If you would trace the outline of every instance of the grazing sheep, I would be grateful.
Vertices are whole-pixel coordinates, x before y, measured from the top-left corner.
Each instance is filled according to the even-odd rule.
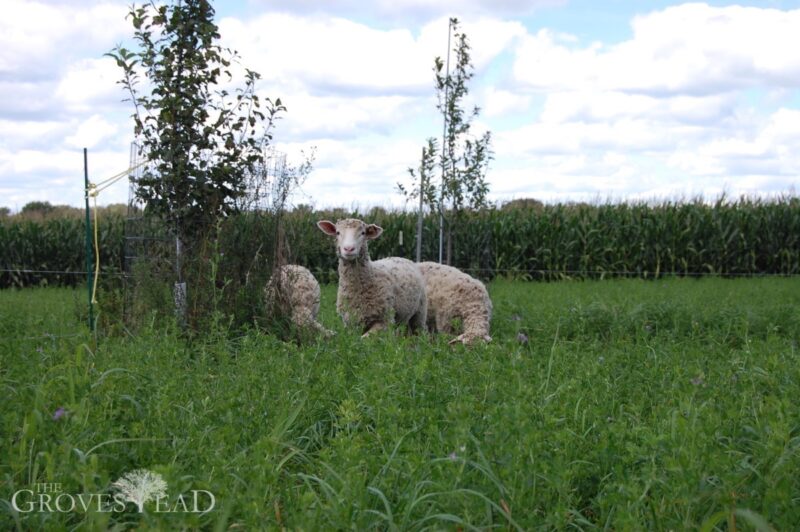
[[[285,265],[280,267],[274,277],[270,281],[267,287],[267,300],[276,302],[283,313],[290,315],[292,323],[298,328],[311,330],[327,336],[332,336],[332,332],[322,326],[317,320],[320,303],[320,286],[309,270],[302,266],[296,265]],[[277,278],[278,284],[274,283]]]
[[[333,223],[324,219],[316,224],[326,234],[336,238],[336,252],[339,259],[339,284],[337,298],[337,311],[347,325],[358,325],[363,329],[363,338],[375,331],[383,329],[390,323],[407,324],[410,332],[425,329],[427,316],[427,301],[423,278],[413,262],[403,258],[391,257],[372,262],[368,252],[368,241],[378,238],[383,231],[382,227],[355,219],[346,219]]]
[[[493,305],[488,293],[483,283],[453,267],[432,262],[422,262],[417,265],[425,281],[428,300],[428,330],[449,334],[453,333],[452,321],[459,318],[463,326],[463,333],[451,340],[451,344],[461,342],[468,345],[478,339],[490,342],[489,329]]]

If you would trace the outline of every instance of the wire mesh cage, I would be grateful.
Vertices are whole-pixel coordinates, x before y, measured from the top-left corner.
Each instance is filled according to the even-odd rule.
[[[213,234],[196,241],[182,241],[165,221],[149,213],[146,204],[137,193],[139,181],[144,175],[152,176],[157,170],[140,145],[133,143],[130,150],[130,163],[133,170],[129,176],[129,193],[124,235],[125,320],[141,313],[141,306],[150,300],[149,307],[172,308],[181,324],[186,322],[184,315],[204,312],[197,303],[201,289],[211,293],[207,298],[216,301],[215,291],[221,291],[225,297],[244,286],[249,286],[248,299],[257,298],[275,265],[285,262],[283,235],[279,228],[282,210],[297,179],[297,170],[289,165],[285,153],[272,149],[266,151],[262,162],[253,172],[243,176],[242,192],[234,198],[237,213],[220,219]],[[185,276],[194,277],[187,286]]]

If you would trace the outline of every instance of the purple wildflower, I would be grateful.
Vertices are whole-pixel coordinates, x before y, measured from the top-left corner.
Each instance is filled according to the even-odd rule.
[[[58,420],[63,417],[66,413],[66,411],[63,407],[59,407],[54,413],[52,417],[52,419],[57,421]]]

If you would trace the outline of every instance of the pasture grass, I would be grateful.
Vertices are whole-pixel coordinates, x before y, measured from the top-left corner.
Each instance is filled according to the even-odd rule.
[[[448,347],[446,337],[407,337],[391,331],[366,340],[343,328],[334,311],[335,286],[323,287],[322,322],[338,332],[333,339],[298,346],[254,333],[209,335],[210,340],[188,344],[167,327],[155,323],[134,335],[91,339],[82,322],[83,292],[50,288],[0,292],[0,387],[3,399],[0,422],[0,529],[301,529],[305,530],[558,529],[793,529],[800,522],[800,278],[590,281],[541,284],[497,280],[489,286],[495,306],[491,345]],[[123,512],[16,512],[10,503],[13,493],[42,482],[57,483],[65,494],[109,493],[112,481],[140,467],[162,474],[172,499],[195,488],[213,492],[217,505],[208,513],[159,512],[150,502],[140,514],[132,504]]]

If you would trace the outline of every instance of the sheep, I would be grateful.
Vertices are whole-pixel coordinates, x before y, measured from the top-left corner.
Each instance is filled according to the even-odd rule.
[[[275,273],[267,286],[267,303],[276,303],[283,314],[289,314],[293,325],[300,329],[310,330],[321,334],[326,337],[331,336],[333,333],[321,325],[317,320],[320,304],[320,288],[317,281],[308,269],[299,265],[282,265]]]
[[[468,345],[479,339],[490,342],[489,330],[493,305],[484,284],[478,280],[453,267],[433,262],[422,262],[417,265],[425,281],[428,301],[428,315],[427,324],[430,331],[450,334],[454,332],[452,322],[457,318],[461,320],[464,332],[450,341],[450,345],[459,342]]]
[[[337,296],[337,312],[347,326],[358,325],[363,332],[362,337],[368,337],[371,333],[384,329],[389,323],[406,324],[409,332],[425,331],[427,316],[427,300],[424,281],[420,272],[412,261],[397,256],[371,262],[368,251],[368,241],[378,238],[383,231],[381,227],[352,218],[337,221],[335,224],[326,220],[319,221],[317,225],[326,234],[336,238],[336,253],[338,257],[339,286]]]

